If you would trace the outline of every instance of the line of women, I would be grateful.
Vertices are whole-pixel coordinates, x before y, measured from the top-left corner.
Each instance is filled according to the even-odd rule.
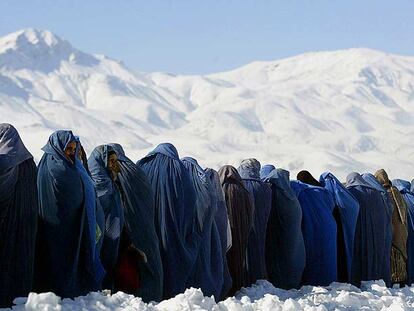
[[[388,284],[411,284],[414,278],[414,196],[410,182],[398,179],[391,182],[383,169],[372,175],[351,173],[343,184],[332,173],[325,173],[317,180],[307,171],[300,172],[295,180],[290,180],[289,172],[271,165],[262,165],[255,159],[245,159],[238,168],[226,164],[217,171],[211,168],[203,169],[195,159],[188,157],[180,159],[176,147],[167,143],[161,144],[137,163],[132,162],[118,143],[96,146],[88,159],[79,138],[70,131],[56,131],[42,149],[44,153],[37,168],[14,127],[9,124],[0,124],[0,289],[0,307],[11,306],[14,298],[28,295],[30,291],[42,292],[51,291],[62,297],[71,298],[103,289],[120,290],[140,297],[147,302],[170,298],[190,287],[202,288],[204,294],[220,300],[261,279],[267,279],[277,287],[286,289],[297,288],[302,285],[329,285],[332,281],[348,282],[359,286],[361,281],[382,279]]]

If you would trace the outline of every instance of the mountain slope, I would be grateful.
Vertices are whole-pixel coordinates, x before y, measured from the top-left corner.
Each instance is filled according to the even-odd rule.
[[[270,163],[289,169],[294,173],[302,169],[310,169],[316,176],[328,169],[343,179],[351,171],[372,171],[382,167],[390,171],[390,176],[411,179],[414,175],[414,144],[411,138],[414,134],[414,59],[365,49],[353,49],[330,52],[308,53],[291,58],[268,62],[255,62],[231,71],[204,76],[185,76],[161,73],[146,74],[134,72],[121,63],[103,56],[90,55],[80,51],[50,32],[28,29],[0,38],[0,122],[10,122],[17,126],[30,149],[38,159],[41,155],[40,148],[52,131],[61,128],[70,128],[80,135],[89,152],[97,144],[116,141],[122,144],[133,159],[141,157],[156,144],[166,141],[176,144],[182,156],[190,155],[197,157],[202,165],[217,167],[225,163],[237,165],[245,157],[257,157],[263,164]]]

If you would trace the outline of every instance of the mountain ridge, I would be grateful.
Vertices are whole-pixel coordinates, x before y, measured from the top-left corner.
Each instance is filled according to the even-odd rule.
[[[135,161],[160,142],[169,141],[177,145],[181,155],[196,156],[202,165],[216,167],[229,163],[237,166],[242,158],[255,157],[264,164],[269,162],[295,172],[305,168],[317,175],[328,169],[343,179],[350,171],[372,171],[383,166],[392,176],[411,179],[414,174],[414,165],[410,159],[414,154],[414,145],[411,141],[414,130],[414,57],[391,54],[363,48],[323,52],[311,52],[274,61],[256,61],[229,71],[204,75],[181,75],[159,72],[145,73],[132,70],[119,61],[107,57],[88,54],[76,49],[70,43],[47,31],[27,29],[0,38],[0,121],[15,124],[30,150],[38,160],[41,155],[40,149],[51,132],[59,128],[70,128],[81,137],[89,153],[94,146],[102,143],[117,142],[122,143],[129,154]]]

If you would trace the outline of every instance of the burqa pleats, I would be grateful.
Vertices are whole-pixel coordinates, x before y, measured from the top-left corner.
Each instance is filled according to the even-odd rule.
[[[246,264],[249,281],[252,284],[258,280],[267,278],[265,254],[266,233],[269,216],[271,208],[272,192],[269,184],[265,183],[260,180],[260,163],[255,159],[247,159],[241,162],[238,171],[244,182],[246,188],[253,198],[254,204],[254,212],[253,225],[249,237],[247,253],[247,264]]]
[[[396,187],[393,186],[385,170],[381,169],[374,174],[376,178],[389,194],[394,206],[392,217],[392,224],[393,238],[391,256],[391,279],[393,283],[405,283],[407,279],[407,236],[407,206],[402,196]]]
[[[380,191],[376,187],[369,183],[359,173],[351,173],[347,178],[346,187],[351,194],[358,200],[360,209],[354,238],[354,250],[351,274],[351,283],[357,286],[360,286],[361,281],[382,279],[390,286],[390,263],[391,241],[391,215],[389,208]]]
[[[266,237],[266,263],[269,281],[276,287],[286,289],[297,288],[300,286],[306,261],[306,254],[304,241],[302,233],[302,212],[300,204],[290,185],[289,171],[281,169],[274,169],[263,179],[271,185],[272,195],[272,204],[270,216],[268,221]]]
[[[39,164],[37,182],[39,198],[39,227],[36,252],[36,291],[51,291],[62,297],[76,297],[100,289],[104,271],[99,260],[96,256],[96,236],[90,233],[96,231],[96,219],[89,217],[89,211],[96,208],[94,192],[87,189],[83,179],[76,158],[75,163],[66,158],[64,151],[70,141],[77,141],[71,131],[57,131],[51,135],[47,144],[41,149],[45,152]]]
[[[217,301],[221,298],[221,294],[224,278],[222,257],[223,257],[220,237],[215,220],[215,216],[217,208],[217,204],[212,200],[211,193],[214,192],[213,186],[203,170],[198,164],[196,160],[187,156],[181,160],[187,169],[196,192],[197,222],[197,228],[200,232],[202,238],[199,242],[197,259],[187,287],[201,288],[204,295],[209,296],[214,295]]]
[[[306,264],[301,281],[305,285],[321,285],[326,286],[337,279],[337,241],[336,243],[337,227],[336,222],[333,216],[333,212],[335,205],[332,197],[328,190],[318,186],[314,186],[297,181],[292,181],[291,186],[297,197],[300,203],[302,211],[302,230],[305,244],[306,254]]]
[[[0,308],[11,306],[14,298],[27,296],[32,289],[35,248],[35,242],[37,227],[38,204],[36,179],[37,171],[32,155],[28,152],[14,127],[8,124],[0,124]]]
[[[196,221],[197,217],[196,204],[196,195],[187,170],[179,159],[177,151],[173,145],[166,143],[160,145],[137,163],[148,176],[155,198],[155,227],[160,242],[161,254],[164,272],[164,299],[171,298],[185,290],[197,259],[197,254],[200,236],[196,229]]]
[[[221,290],[220,299],[224,299],[231,288],[232,284],[232,280],[228,266],[227,259],[227,253],[230,248],[232,243],[231,230],[227,212],[226,204],[218,173],[214,169],[208,168],[205,170],[207,178],[211,181],[212,189],[210,195],[213,205],[216,205],[216,213],[214,217],[220,239],[221,245],[222,254],[223,278],[223,285]]]
[[[228,213],[232,235],[232,245],[227,254],[229,268],[233,281],[232,289],[230,290],[229,295],[233,295],[238,290],[242,287],[247,286],[249,282],[246,269],[246,253],[250,231],[253,223],[254,207],[251,197],[235,167],[228,165],[222,167],[219,171],[220,180],[222,185]]]
[[[103,242],[101,250],[101,257],[102,263],[107,273],[103,286],[109,289],[114,289],[115,275],[115,268],[118,258],[121,236],[124,225],[124,217],[120,193],[119,189],[116,183],[111,179],[108,164],[109,153],[113,151],[113,148],[107,145],[101,145],[94,149],[88,159],[88,164],[99,202],[104,212],[105,226]]]
[[[337,261],[338,269],[338,282],[350,282],[351,278],[351,272],[354,242],[354,238],[359,212],[359,204],[357,200],[332,173],[323,173],[320,178],[320,182],[333,196],[335,203],[334,217],[336,218],[338,232],[337,237],[338,251],[337,255],[338,263]]]
[[[140,286],[138,290],[135,294],[143,299],[144,302],[159,301],[162,299],[163,280],[163,273],[158,238],[155,230],[154,219],[155,206],[154,201],[154,195],[151,186],[147,177],[143,171],[125,155],[123,148],[118,144],[111,144],[117,155],[120,167],[120,173],[118,174],[120,185],[124,194],[123,199],[123,208],[124,212],[125,228],[129,237],[136,248],[140,250],[145,254],[147,261],[139,264]]]

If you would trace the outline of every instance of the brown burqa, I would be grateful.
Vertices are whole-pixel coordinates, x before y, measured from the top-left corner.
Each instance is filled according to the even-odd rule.
[[[407,241],[407,207],[403,197],[396,187],[394,187],[389,179],[387,174],[384,169],[380,169],[375,174],[376,179],[379,181],[389,194],[394,206],[393,210],[392,219],[393,238],[391,256],[391,275],[393,283],[404,283],[407,279],[407,269],[406,265],[407,261],[407,251],[406,247]]]
[[[225,165],[218,171],[225,198],[232,236],[232,245],[230,249],[227,253],[227,259],[230,272],[233,280],[233,284],[229,295],[231,296],[242,287],[248,285],[248,278],[245,267],[246,263],[246,253],[249,235],[253,220],[254,205],[248,191],[245,187],[243,181],[238,172],[233,166]]]

